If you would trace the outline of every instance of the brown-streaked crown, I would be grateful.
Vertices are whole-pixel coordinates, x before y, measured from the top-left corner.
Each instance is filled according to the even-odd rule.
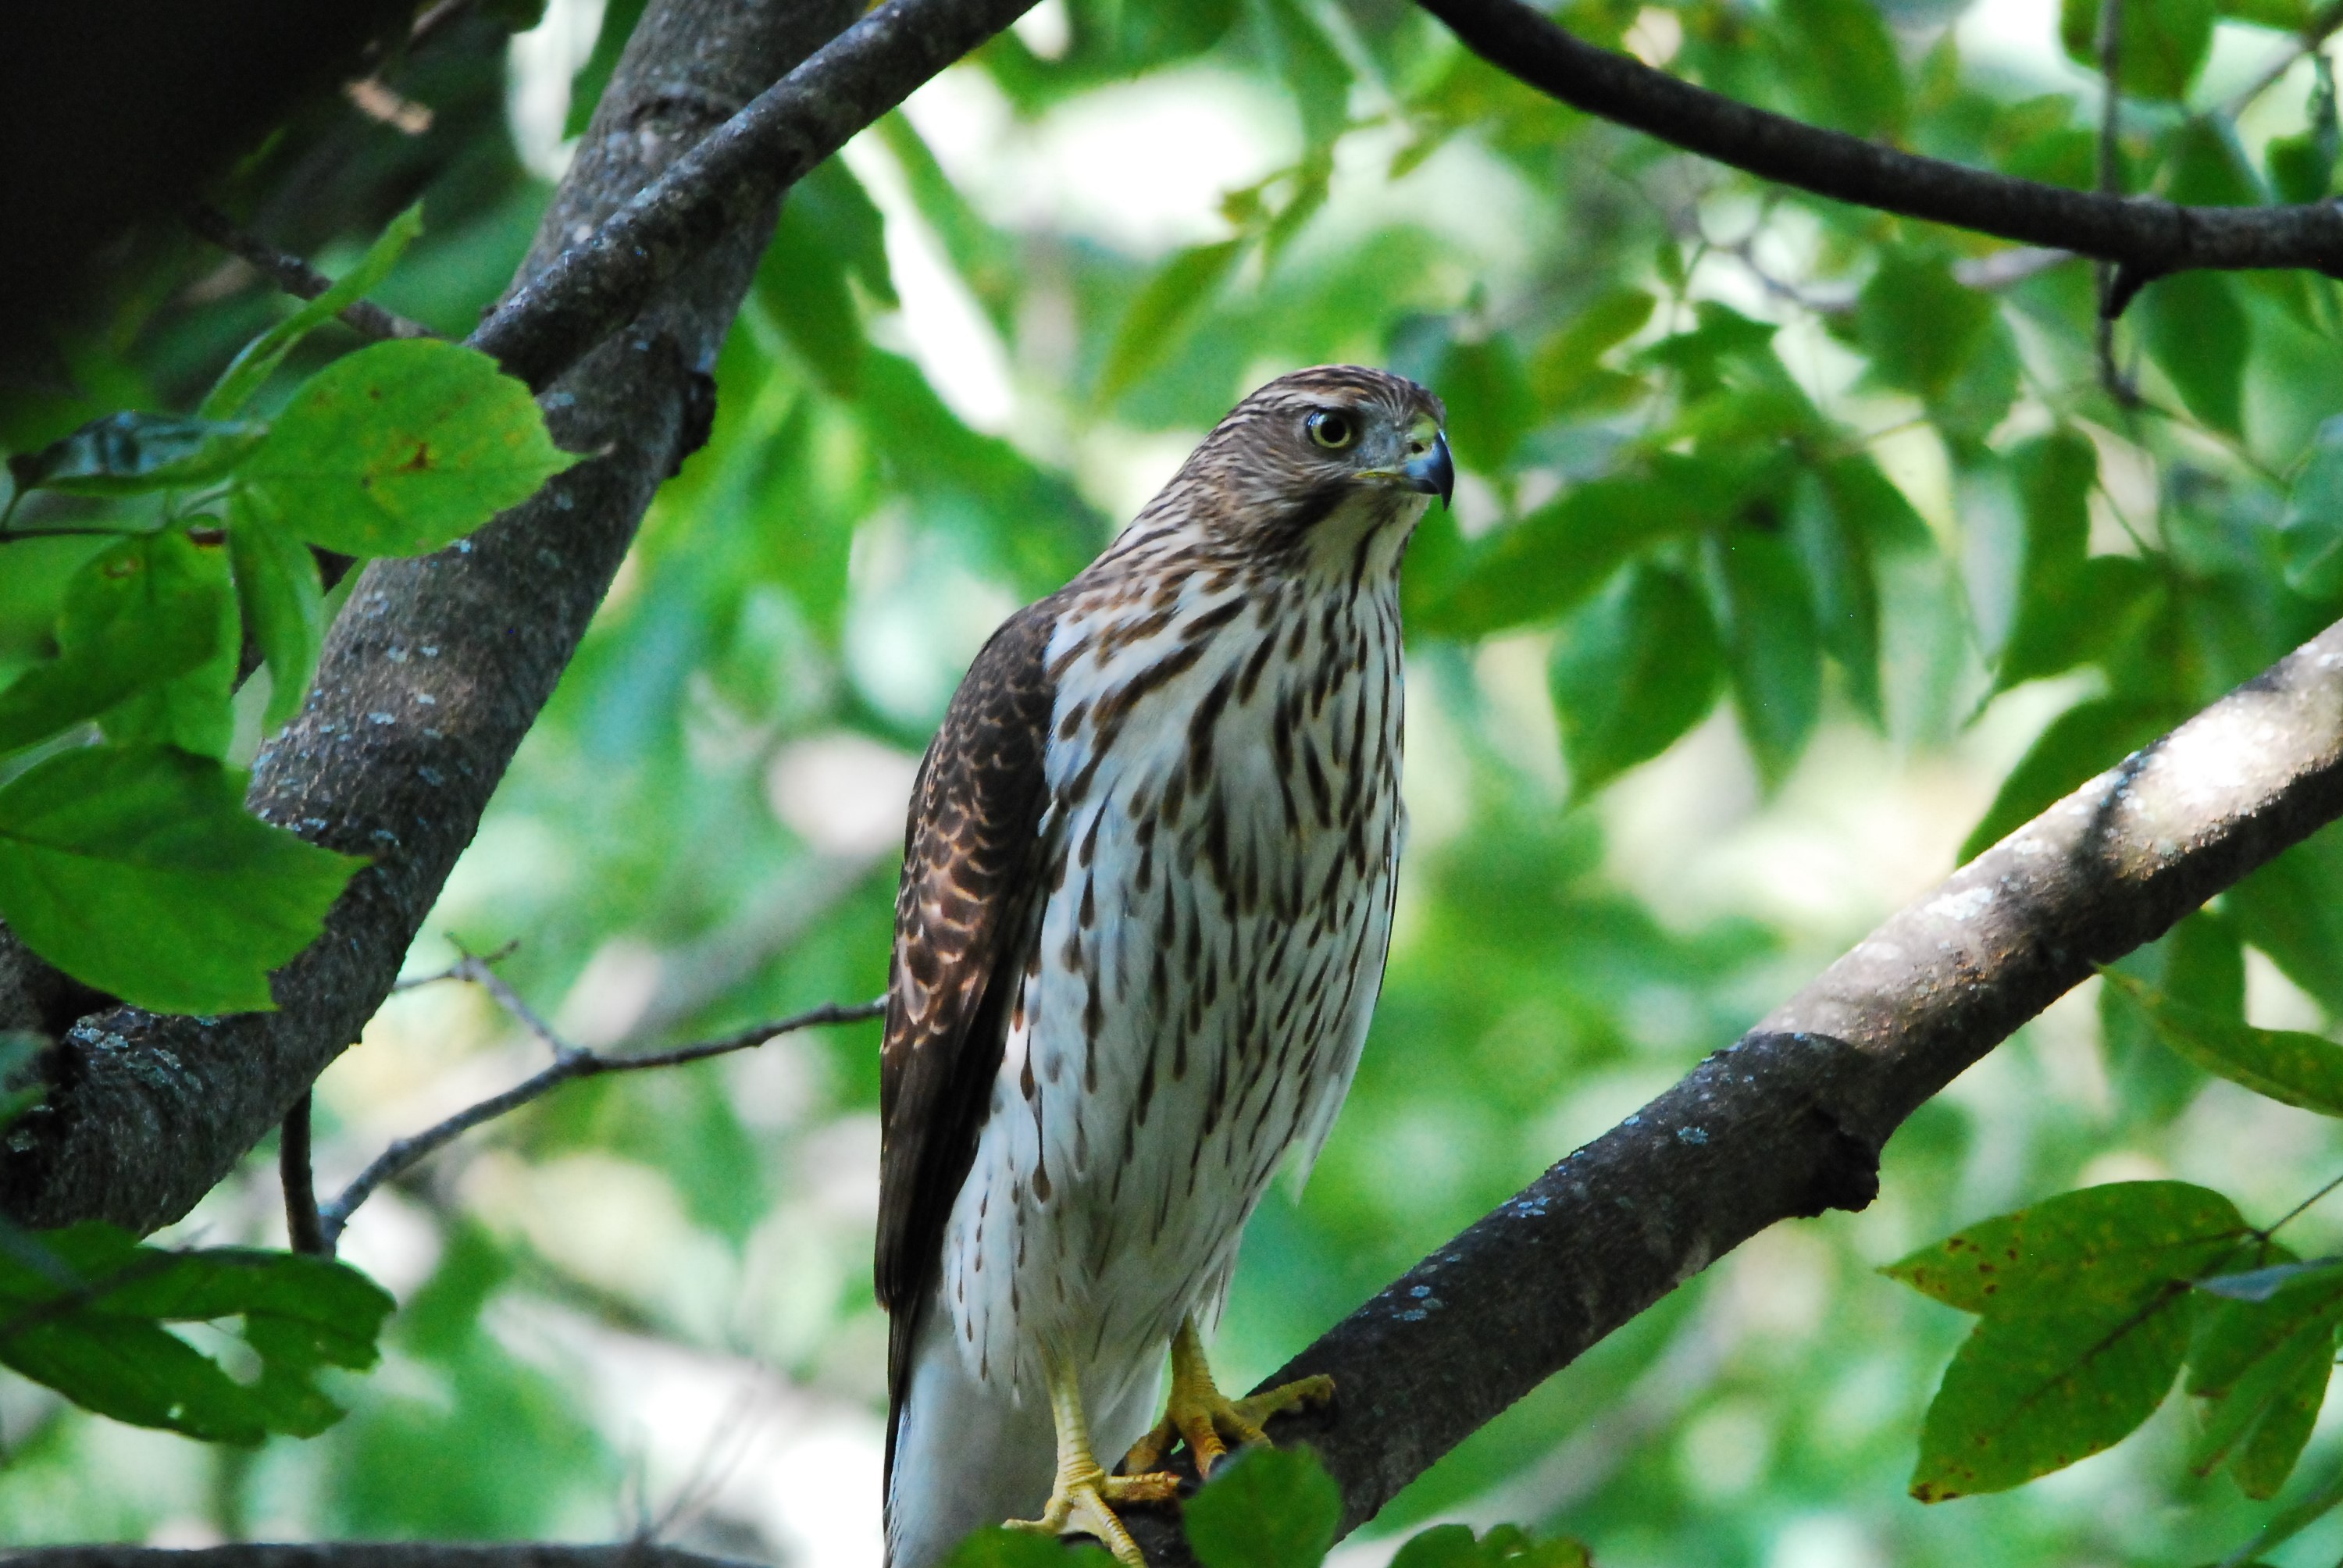
[[[1445,407],[1436,395],[1405,377],[1363,366],[1335,365],[1300,369],[1272,380],[1243,399],[1217,425],[1139,519],[1141,526],[1172,511],[1209,524],[1228,543],[1283,544],[1354,496],[1382,494],[1396,504],[1423,490],[1400,472],[1441,441]]]

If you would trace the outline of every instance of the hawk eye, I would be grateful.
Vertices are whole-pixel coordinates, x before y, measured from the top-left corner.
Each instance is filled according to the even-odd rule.
[[[1305,427],[1314,444],[1328,450],[1342,450],[1353,445],[1357,438],[1357,428],[1351,416],[1337,410],[1322,410],[1310,415]]]

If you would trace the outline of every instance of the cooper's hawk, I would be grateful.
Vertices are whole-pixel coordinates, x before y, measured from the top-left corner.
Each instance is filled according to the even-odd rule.
[[[922,764],[907,836],[882,1059],[883,1156],[875,1284],[890,1321],[887,1537],[890,1568],[930,1568],[970,1528],[1038,1512],[1034,1528],[1092,1533],[1137,1565],[1115,1504],[1171,1495],[1168,1475],[1107,1476],[1098,1460],[1146,1433],[1127,1468],[1146,1471],[1182,1438],[1204,1467],[1282,1405],[1325,1392],[1324,1381],[1235,1402],[1213,1388],[1196,1326],[1218,1316],[1245,1221],[1289,1147],[1314,1157],[1351,1080],[1383,970],[1402,831],[1400,558],[1428,498],[1453,486],[1440,401],[1413,382],[1372,369],[1330,366],[1283,376],[1241,402],[1111,546],[1066,588],[1011,617],[977,657]],[[1151,1433],[1147,1421],[1167,1342],[1174,1373],[1168,1413]]]

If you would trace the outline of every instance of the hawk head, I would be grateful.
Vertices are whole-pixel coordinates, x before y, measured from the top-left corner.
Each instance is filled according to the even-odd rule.
[[[1207,437],[1149,511],[1156,514],[1170,503],[1186,511],[1222,543],[1285,558],[1348,558],[1368,536],[1393,535],[1393,555],[1433,495],[1448,502],[1455,473],[1443,431],[1444,407],[1431,392],[1403,377],[1358,366],[1327,366],[1296,371],[1269,382],[1242,401]]]

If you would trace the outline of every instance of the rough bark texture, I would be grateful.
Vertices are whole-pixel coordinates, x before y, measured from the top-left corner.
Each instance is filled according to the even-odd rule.
[[[1865,1205],[1876,1191],[1878,1151],[1906,1116],[2100,965],[2157,936],[2205,900],[2343,813],[2343,624],[2339,624],[1995,846],[1880,928],[1735,1044],[1430,1256],[1272,1375],[1262,1386],[1329,1372],[1339,1389],[1332,1410],[1279,1418],[1272,1435],[1313,1445],[1342,1489],[1345,1531],[1358,1526],[1465,1436],[1725,1252],[1778,1220]],[[1133,1513],[1129,1521],[1153,1563],[1185,1563],[1184,1544],[1171,1517]]]
[[[1421,4],[1489,63],[1568,105],[1747,172],[1841,201],[2120,263],[2128,276],[2117,286],[2123,298],[2152,276],[2194,268],[2308,267],[2343,276],[2343,208],[2333,203],[2273,207],[2207,207],[2063,188],[1911,154],[1744,105],[1579,39],[1517,0],[1421,0]]]
[[[123,1007],[79,1020],[50,1055],[48,1102],[13,1126],[0,1161],[0,1209],[35,1227],[99,1217],[144,1231],[182,1215],[272,1126],[373,1014],[512,755],[575,649],[658,486],[705,435],[712,393],[708,370],[749,280],[775,211],[770,189],[672,278],[626,331],[586,357],[545,400],[555,437],[571,450],[600,452],[468,540],[430,557],[371,564],[333,628],[307,708],[258,759],[249,799],[256,813],[330,848],[374,858],[336,906],[321,940],[273,980],[280,1011],[214,1020],[162,1017]],[[854,0],[666,0],[643,20],[521,272],[524,284],[741,106],[853,19]]]

